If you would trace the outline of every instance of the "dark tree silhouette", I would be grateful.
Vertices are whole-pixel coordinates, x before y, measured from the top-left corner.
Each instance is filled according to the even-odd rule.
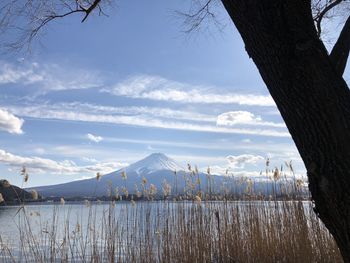
[[[243,38],[248,55],[252,58],[260,73],[283,118],[305,164],[309,181],[309,186],[315,205],[315,211],[335,238],[345,262],[350,262],[350,109],[350,91],[342,75],[344,71],[350,48],[350,17],[346,22],[338,40],[329,55],[320,38],[314,23],[310,1],[300,0],[266,0],[262,1],[250,0],[222,0],[224,5],[232,20]]]
[[[350,262],[350,91],[343,77],[350,49],[350,16],[346,21],[338,39],[329,55],[320,37],[322,20],[329,16],[330,12],[350,1],[343,0],[221,0],[225,8],[242,37],[248,54],[252,58],[260,73],[284,120],[306,166],[310,189],[315,205],[315,211],[335,238],[345,262]],[[33,4],[47,2],[43,0],[29,1],[37,8],[26,9],[22,4],[21,12],[31,19],[29,35],[13,45],[24,44],[23,40],[31,41],[42,27],[54,19],[77,13],[83,14],[82,23],[94,11],[103,14],[101,6],[107,0],[57,0],[55,5],[46,6]],[[214,0],[195,0],[200,7],[184,16],[192,22],[189,32],[195,28],[208,18],[212,18],[216,15],[211,11],[210,5]],[[9,4],[1,9],[0,27],[7,28],[13,17],[11,2],[18,4],[19,0],[11,0]],[[349,17],[349,9],[342,9]]]

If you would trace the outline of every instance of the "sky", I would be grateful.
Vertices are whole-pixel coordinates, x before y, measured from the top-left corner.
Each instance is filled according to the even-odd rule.
[[[216,12],[221,24],[205,23],[200,31],[185,34],[184,18],[177,15],[176,10],[188,10],[188,1],[153,1],[119,1],[117,6],[107,10],[108,17],[91,16],[85,23],[80,23],[81,16],[73,16],[51,23],[30,52],[1,54],[0,62],[0,175],[14,184],[22,186],[21,167],[26,166],[29,176],[28,187],[61,183],[94,176],[98,172],[104,173],[112,172],[155,152],[162,152],[184,165],[190,163],[204,170],[208,166],[221,174],[227,169],[236,174],[256,175],[265,169],[266,158],[270,158],[270,168],[279,167],[286,161],[292,161],[297,174],[305,174],[305,169],[287,129],[255,66],[246,53],[241,38],[221,6],[217,6]]]

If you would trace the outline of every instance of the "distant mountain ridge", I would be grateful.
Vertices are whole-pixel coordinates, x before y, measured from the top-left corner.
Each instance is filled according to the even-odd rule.
[[[220,193],[226,193],[238,195],[251,191],[248,189],[254,189],[255,194],[261,193],[268,196],[270,194],[276,192],[276,188],[283,182],[276,182],[265,177],[257,178],[254,181],[247,178],[236,178],[228,176],[210,175],[184,168],[173,159],[162,153],[154,153],[124,168],[102,176],[98,179],[94,178],[47,186],[36,187],[37,192],[45,198],[55,198],[59,197],[72,198],[95,198],[105,196],[113,196],[118,188],[119,195],[123,195],[122,188],[132,195],[145,189],[149,189],[152,183],[160,197],[164,186],[171,188],[171,193],[175,195],[187,193],[197,194],[200,191],[205,194]],[[292,178],[284,181],[285,183],[292,184]]]

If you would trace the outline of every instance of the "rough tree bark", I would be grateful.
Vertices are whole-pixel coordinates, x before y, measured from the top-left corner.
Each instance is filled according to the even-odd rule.
[[[221,0],[243,39],[248,53],[255,63],[283,118],[305,164],[309,181],[309,186],[315,205],[315,211],[335,238],[345,262],[350,262],[350,91],[342,76],[341,68],[344,68],[344,62],[340,65],[332,63],[332,59],[317,34],[312,17],[310,1],[300,0]]]

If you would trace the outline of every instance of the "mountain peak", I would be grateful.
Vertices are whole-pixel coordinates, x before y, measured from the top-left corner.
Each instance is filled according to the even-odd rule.
[[[171,159],[164,154],[164,153],[159,152],[157,153],[153,153],[148,156],[145,158],[144,159],[148,158],[152,158],[167,159]]]
[[[150,173],[155,171],[166,170],[170,170],[175,171],[184,170],[176,161],[162,153],[153,153],[141,160],[130,165],[126,168],[126,171],[134,171],[138,173],[138,174],[145,173]]]

